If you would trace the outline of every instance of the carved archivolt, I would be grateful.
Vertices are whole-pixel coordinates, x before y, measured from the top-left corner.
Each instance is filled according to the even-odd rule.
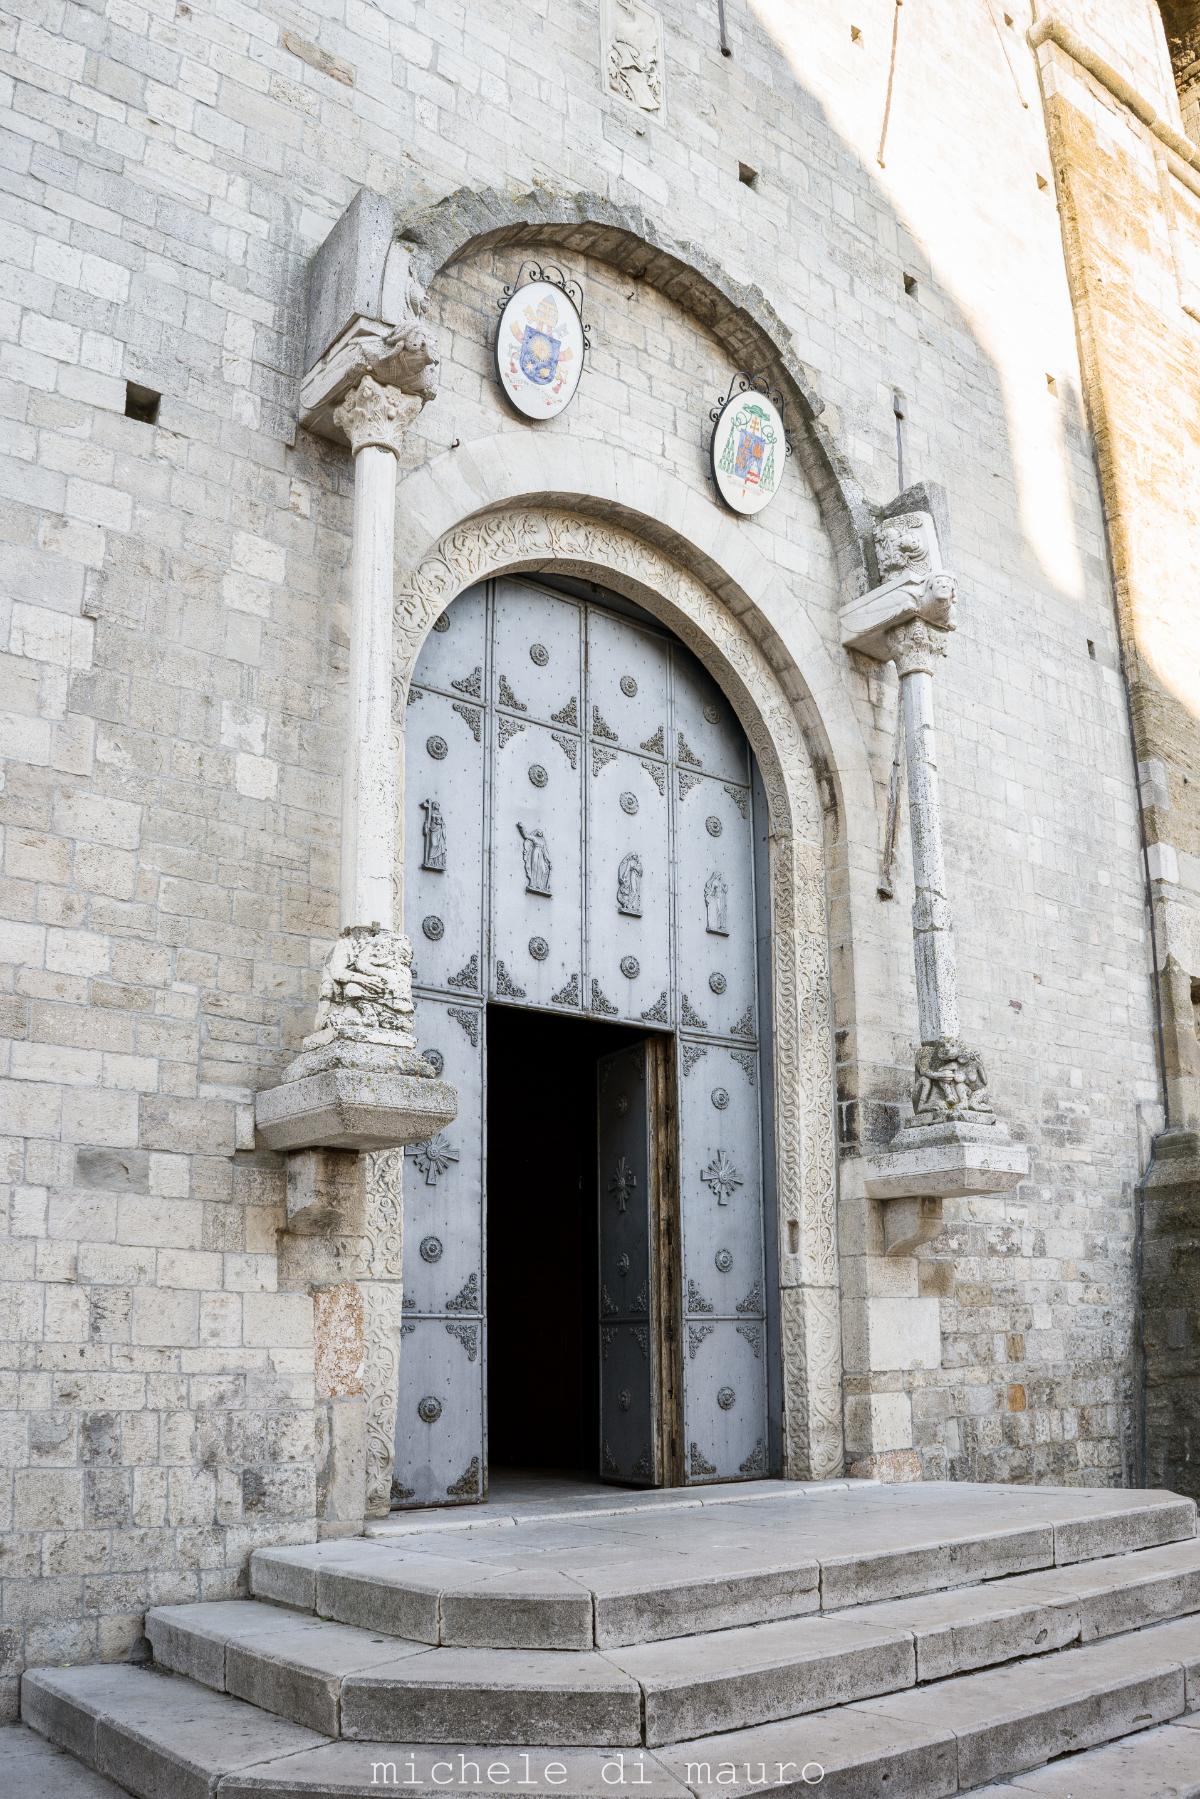
[[[522,506],[479,515],[452,528],[414,570],[396,576],[394,692],[400,717],[424,637],[456,595],[474,583],[503,573],[544,569],[586,575],[635,600],[671,628],[715,677],[735,708],[758,761],[772,824],[772,902],[775,937],[774,1046],[787,1458],[789,1475],[817,1478],[840,1472],[842,1463],[841,1373],[836,1236],[833,1034],[825,902],[822,806],[807,747],[797,713],[764,654],[742,622],[692,573],[661,550],[607,521],[565,511]],[[395,1190],[392,1180],[368,1178],[368,1233],[395,1234]],[[383,1409],[371,1434],[377,1451],[383,1449]],[[370,1397],[374,1407],[387,1408],[376,1386]],[[376,1492],[382,1490],[382,1469],[375,1469]]]

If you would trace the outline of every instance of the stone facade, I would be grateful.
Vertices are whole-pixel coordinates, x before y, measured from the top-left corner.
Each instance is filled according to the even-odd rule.
[[[1200,240],[1186,160],[1058,40],[1027,44],[1028,10],[903,9],[883,148],[893,6],[728,10],[731,56],[721,55],[715,7],[564,5],[530,17],[491,5],[277,15],[259,7],[26,0],[0,27],[3,128],[0,361],[3,684],[3,1156],[8,1240],[0,1292],[0,1669],[129,1654],[148,1604],[234,1593],[251,1547],[354,1524],[357,1496],[386,1473],[387,1442],[360,1427],[395,1374],[399,1179],[393,1157],[361,1193],[344,1162],[299,1173],[255,1137],[254,1105],[312,1033],[321,975],[340,916],[340,784],[347,731],[354,470],[346,449],[297,426],[310,260],[358,191],[387,196],[441,347],[441,388],[399,446],[394,580],[401,600],[466,520],[495,535],[524,515],[542,558],[586,574],[588,524],[642,550],[669,623],[672,583],[702,596],[695,648],[731,684],[745,642],[780,696],[768,731],[809,811],[790,854],[807,1101],[836,1110],[843,1165],[836,1222],[831,1132],[798,1127],[799,1191],[823,1195],[821,1246],[785,1307],[807,1368],[833,1368],[844,1405],[816,1431],[865,1470],[986,1479],[1122,1482],[1135,1464],[1135,1195],[1162,1112],[1139,815],[1150,835],[1173,1122],[1194,1129],[1189,801],[1194,711],[1166,569],[1187,568],[1192,318],[1175,273]],[[898,685],[890,667],[842,647],[839,610],[875,583],[872,525],[916,481],[943,495],[942,552],[958,578],[958,631],[937,681],[940,797],[963,1029],[1032,1168],[1019,1189],[945,1198],[940,1235],[915,1228],[896,1254],[861,1167],[909,1117],[917,1017],[906,837],[889,829]],[[584,285],[594,347],[575,403],[537,428],[508,411],[490,370],[497,297],[527,254],[561,260]],[[745,366],[780,383],[795,453],[780,498],[754,523],[718,510],[705,468],[709,408]],[[1162,30],[1119,0],[1072,0],[1060,17],[1154,115],[1178,116]],[[1106,322],[1088,287],[1087,183],[1117,172],[1116,204],[1150,236],[1105,229],[1105,255],[1127,238],[1140,317]],[[325,1205],[385,1209],[382,1277],[358,1280],[297,1217]],[[1176,405],[1134,380],[1135,342],[1170,356]],[[795,1467],[811,1454],[810,1394],[789,1393]],[[1150,466],[1166,441],[1173,459],[1152,490],[1119,475]],[[1130,666],[1143,800],[1136,784],[1121,653]],[[1103,507],[1118,575],[1114,613]]]

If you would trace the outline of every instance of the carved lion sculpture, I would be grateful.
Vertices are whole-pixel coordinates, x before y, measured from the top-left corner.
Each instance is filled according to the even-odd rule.
[[[993,1116],[993,1105],[987,1090],[987,1076],[980,1058],[958,1038],[944,1038],[920,1044],[916,1056],[912,1103],[917,1118],[926,1122],[943,1120],[966,1114]]]

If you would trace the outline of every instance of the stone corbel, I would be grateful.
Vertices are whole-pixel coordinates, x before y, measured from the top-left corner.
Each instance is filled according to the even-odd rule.
[[[911,1091],[912,1121],[898,1129],[886,1151],[864,1158],[861,1170],[865,1197],[889,1202],[883,1229],[888,1255],[908,1254],[940,1231],[942,1199],[1011,1190],[1029,1173],[1028,1148],[1013,1141],[993,1105],[981,1056],[960,1035],[955,947],[942,840],[934,716],[934,674],[955,627],[956,580],[943,563],[933,513],[917,508],[884,518],[874,532],[880,584],[843,607],[840,620],[842,645],[877,661],[894,660],[899,676],[915,888],[912,918],[920,1036]]]

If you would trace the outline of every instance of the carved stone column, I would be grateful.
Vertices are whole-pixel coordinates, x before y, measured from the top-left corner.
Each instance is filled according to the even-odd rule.
[[[924,1287],[914,1251],[943,1230],[943,1199],[1011,1190],[1029,1172],[1028,1150],[1013,1142],[993,1106],[981,1056],[961,1035],[956,957],[941,822],[934,707],[934,678],[955,626],[956,581],[944,567],[931,511],[915,508],[884,519],[874,533],[880,584],[842,609],[842,644],[877,661],[894,661],[899,675],[901,728],[905,749],[914,885],[912,923],[919,1034],[911,1093],[912,1115],[881,1152],[846,1159],[841,1169],[841,1224],[850,1272],[844,1274],[847,1443],[852,1472],[889,1478],[920,1478],[921,1464],[913,1445],[910,1392],[920,1373],[941,1365],[939,1297]]]
[[[410,456],[410,430],[438,386],[437,344],[422,322],[423,295],[393,251],[390,209],[378,196],[359,195],[313,260],[309,283],[309,352],[314,359],[301,387],[301,425],[350,449],[354,464],[349,680],[341,823],[340,931],[323,967],[314,1027],[277,1086],[258,1095],[256,1119],[261,1142],[288,1155],[287,1226],[279,1241],[279,1285],[313,1295],[318,1528],[323,1536],[359,1531],[364,1516],[386,1515],[389,1506],[402,1304],[402,1146],[429,1137],[454,1119],[458,1095],[415,1050],[410,942],[399,932],[395,898],[399,863],[397,749],[392,713],[395,511],[399,460]]]

